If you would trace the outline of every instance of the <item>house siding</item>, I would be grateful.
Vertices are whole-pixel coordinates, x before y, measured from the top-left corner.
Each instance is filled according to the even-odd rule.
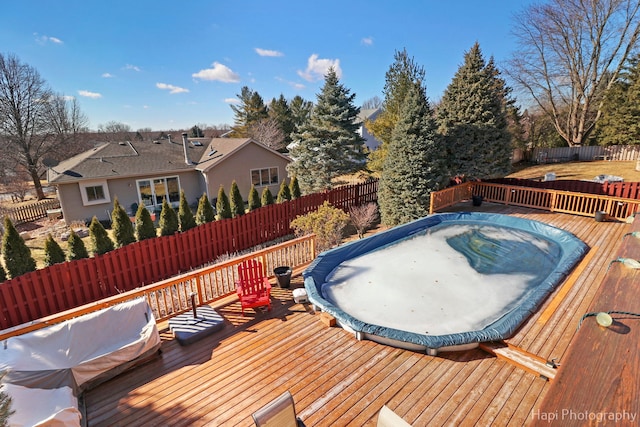
[[[286,165],[289,163],[287,159],[266,149],[255,143],[251,143],[244,147],[240,152],[230,156],[217,164],[207,172],[207,181],[209,198],[212,200],[216,198],[221,184],[224,188],[228,196],[233,181],[235,179],[244,201],[247,200],[252,183],[251,176],[251,170],[273,167],[277,167],[279,182],[268,186],[274,197],[276,196],[281,182],[287,178]],[[256,188],[260,196],[266,186],[260,186]]]

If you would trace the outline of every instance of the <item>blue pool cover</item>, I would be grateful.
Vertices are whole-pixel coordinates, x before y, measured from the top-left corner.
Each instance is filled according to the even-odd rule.
[[[589,247],[571,233],[543,223],[500,214],[466,213],[435,214],[341,246],[320,254],[303,274],[306,291],[312,304],[335,317],[342,326],[371,339],[393,343],[406,343],[416,347],[437,351],[463,349],[470,344],[505,339],[512,335],[566,276],[587,251]],[[328,296],[326,287],[344,262],[396,244],[417,235],[452,224],[472,225],[462,233],[447,237],[446,244],[465,258],[471,268],[480,274],[497,279],[510,274],[522,274],[531,279],[533,285],[527,285],[521,296],[506,306],[496,319],[491,319],[476,330],[467,330],[451,333],[435,334],[410,332],[399,327],[389,327],[363,321],[344,311]],[[481,231],[483,225],[502,230],[513,230],[521,235],[531,236],[549,243],[543,252],[536,244],[521,240],[501,240]],[[358,281],[350,269],[346,266],[347,276],[351,282]],[[427,251],[424,255],[425,263],[430,256]],[[393,270],[394,264],[387,267]]]

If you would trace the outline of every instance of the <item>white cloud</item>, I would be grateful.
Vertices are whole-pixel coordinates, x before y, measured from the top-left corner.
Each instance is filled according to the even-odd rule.
[[[156,87],[163,90],[169,90],[171,95],[172,94],[183,93],[188,93],[189,91],[188,89],[164,83],[156,83]]]
[[[33,33],[34,36],[37,43],[43,45],[49,42],[56,44],[64,44],[64,42],[60,39],[59,38],[45,35],[40,35],[37,33]]]
[[[106,78],[111,78],[116,77],[110,73],[106,72],[102,74],[101,77]]]
[[[322,79],[331,67],[333,67],[339,79],[342,72],[339,64],[341,60],[337,59],[320,59],[317,54],[313,54],[309,57],[306,71],[299,70],[298,75],[304,79],[311,82]]]
[[[72,101],[76,98],[74,96],[68,95],[64,95],[63,98],[66,101]]]
[[[371,37],[365,37],[361,40],[362,44],[369,46],[373,45],[373,38]]]
[[[124,69],[129,70],[134,70],[132,71],[140,72],[141,70],[141,68],[137,66],[129,64],[127,64],[124,68]]]
[[[285,55],[281,52],[274,50],[270,50],[258,48],[255,48],[256,53],[261,56],[266,57],[281,57]]]
[[[239,104],[240,102],[241,101],[237,98],[225,98],[224,101],[225,103],[232,104]]]
[[[290,85],[297,90],[301,90],[305,88],[306,86],[303,84],[294,82],[290,82]]]
[[[215,81],[219,81],[227,83],[235,83],[240,81],[239,75],[226,66],[217,62],[214,62],[211,68],[200,70],[199,72],[192,74],[192,77],[198,79],[202,80]]]
[[[85,90],[79,90],[78,93],[81,96],[90,98],[95,99],[101,98],[102,96],[100,93],[92,92]]]

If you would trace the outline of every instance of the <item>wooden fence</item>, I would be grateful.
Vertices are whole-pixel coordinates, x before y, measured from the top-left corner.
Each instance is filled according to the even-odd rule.
[[[640,211],[640,199],[636,199],[572,192],[559,190],[534,188],[483,182],[467,182],[431,194],[430,212],[432,213],[477,195],[487,202],[493,202],[577,215],[595,217],[596,212],[604,212],[607,217],[620,220],[624,220]]]
[[[635,145],[627,146],[617,146],[592,146],[570,147],[538,148],[534,148],[530,154],[530,160],[539,163],[550,163],[570,161],[584,161],[601,160],[624,161],[632,161],[640,159],[640,146]]]
[[[540,188],[559,190],[610,196],[634,199],[640,199],[640,182],[607,182],[601,183],[589,181],[577,180],[566,180],[538,181],[526,179],[510,178],[498,178],[483,181],[485,182],[527,187]]]
[[[58,264],[19,276],[0,284],[0,330],[131,290],[143,285],[157,282],[202,266],[224,255],[237,253],[291,234],[290,222],[298,216],[314,211],[325,201],[346,211],[350,207],[377,200],[378,180],[365,183],[342,187],[330,191],[308,195],[288,202],[266,206],[239,217],[207,223],[182,233],[143,240],[92,258]]]
[[[34,221],[47,216],[47,211],[61,208],[60,207],[59,199],[46,199],[23,206],[10,208],[4,208],[0,207],[0,217],[4,218],[5,216],[9,217],[14,225]]]
[[[196,293],[196,305],[208,304],[235,293],[237,276],[237,265],[247,259],[255,259],[261,262],[267,277],[274,277],[271,273],[276,266],[286,265],[294,269],[309,264],[315,257],[315,236],[311,235],[288,241],[271,247],[200,269],[150,285],[144,286],[90,303],[67,310],[56,311],[51,315],[33,319],[33,321],[4,329],[0,333],[0,341],[15,336],[39,329],[125,301],[140,297],[146,297],[152,309],[156,321],[162,321],[181,313],[191,310],[191,294]],[[77,287],[69,283],[64,292],[69,298],[78,293]],[[45,305],[49,303],[43,295],[37,305]]]

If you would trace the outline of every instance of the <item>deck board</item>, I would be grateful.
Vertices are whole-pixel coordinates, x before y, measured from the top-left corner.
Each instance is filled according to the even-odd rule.
[[[272,311],[247,312],[246,318],[241,316],[239,303],[233,300],[218,308],[227,323],[224,329],[190,346],[182,347],[164,330],[161,356],[119,376],[84,394],[88,426],[169,425],[252,426],[251,414],[284,391],[291,390],[300,417],[310,426],[374,426],[379,409],[385,404],[412,425],[523,425],[530,422],[532,411],[540,405],[552,384],[478,349],[434,356],[388,347],[368,341],[357,341],[353,335],[339,328],[325,326],[309,306],[292,302],[291,289],[273,288]],[[555,291],[507,342],[545,359],[556,357],[562,360],[575,334],[578,320],[590,306],[623,235],[629,230],[629,224],[609,222],[597,223],[594,219],[502,205],[484,203],[480,210],[507,214],[548,223],[571,232],[597,251],[547,319],[537,321],[559,291]],[[303,285],[299,276],[292,279],[292,289]]]

